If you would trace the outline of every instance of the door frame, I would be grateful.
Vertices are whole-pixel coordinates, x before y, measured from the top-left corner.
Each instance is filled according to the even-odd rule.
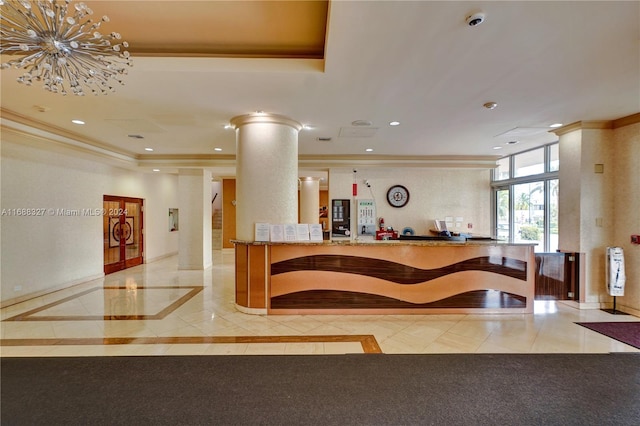
[[[126,212],[125,203],[138,203],[140,206],[140,213],[138,230],[139,256],[129,259],[126,258],[126,242],[121,237],[119,248],[120,252],[118,261],[110,264],[105,264],[104,251],[103,252],[103,263],[105,275],[145,263],[144,262],[144,199],[140,198],[107,195],[103,195],[103,203],[108,202],[119,202],[119,212],[104,211],[105,216],[110,217],[114,216],[113,212],[118,214],[121,229],[124,227],[127,215]],[[108,225],[103,220],[103,246],[108,243],[109,234]]]

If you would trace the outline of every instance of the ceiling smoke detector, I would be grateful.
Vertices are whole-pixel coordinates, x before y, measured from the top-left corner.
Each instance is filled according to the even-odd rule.
[[[485,18],[485,14],[481,12],[477,12],[470,15],[466,18],[466,22],[468,26],[473,27],[474,27],[484,22]]]

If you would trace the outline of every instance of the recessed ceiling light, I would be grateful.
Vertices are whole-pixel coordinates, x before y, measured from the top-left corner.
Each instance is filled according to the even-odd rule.
[[[80,125],[84,125],[86,123],[83,121],[78,119],[74,119],[73,118],[72,123]]]
[[[233,129],[234,126],[230,124],[227,124],[223,127],[226,129]]]
[[[398,121],[392,121],[388,124],[391,126],[396,126],[400,125],[400,122]]]
[[[372,122],[368,120],[356,120],[351,123],[354,126],[371,126],[372,124]]]
[[[303,129],[306,130],[311,130],[315,127],[308,125],[303,125]]]
[[[137,134],[129,134],[128,137],[136,139],[143,139],[145,138],[141,135]]]
[[[222,150],[223,149],[219,147],[215,147],[214,150],[214,151],[221,152]]]
[[[500,146],[494,146],[493,149],[496,150],[502,149],[502,147]]]
[[[153,152],[154,150],[155,149],[148,147],[144,149],[146,150],[144,151]]]
[[[556,123],[552,124],[548,127],[553,128],[557,128],[563,126],[563,124],[561,123]]]
[[[488,109],[492,110],[496,108],[498,104],[495,102],[488,102],[482,105]]]
[[[366,148],[365,151],[368,152],[373,152],[373,148]]]
[[[153,172],[158,172],[161,170],[159,169],[153,169]]]
[[[514,145],[519,143],[519,141],[515,140],[513,141],[509,141],[505,143],[508,145]]]

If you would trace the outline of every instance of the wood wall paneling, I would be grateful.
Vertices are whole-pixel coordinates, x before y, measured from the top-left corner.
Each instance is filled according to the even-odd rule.
[[[248,270],[249,272],[248,261],[249,245],[237,244],[235,250],[235,271],[236,293],[236,303],[241,306],[248,307]]]
[[[232,202],[236,199],[236,179],[223,179],[222,184],[222,214],[223,220],[222,229],[222,248],[232,248],[235,246],[230,242],[236,238],[236,206],[234,206]]]
[[[266,283],[268,279],[267,260],[267,254],[268,246],[264,245],[249,245],[248,258],[249,282],[249,290],[248,307],[253,308],[266,308]]]

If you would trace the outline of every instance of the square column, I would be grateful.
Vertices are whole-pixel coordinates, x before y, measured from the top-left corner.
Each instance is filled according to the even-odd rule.
[[[211,205],[211,173],[205,170],[197,169],[180,169],[178,178],[179,234],[178,269],[189,270],[204,270],[212,265],[212,256]]]

